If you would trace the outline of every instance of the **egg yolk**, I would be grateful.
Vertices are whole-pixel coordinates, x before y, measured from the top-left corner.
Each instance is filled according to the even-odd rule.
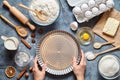
[[[84,33],[82,37],[84,40],[88,40],[90,37],[91,36],[87,33]]]

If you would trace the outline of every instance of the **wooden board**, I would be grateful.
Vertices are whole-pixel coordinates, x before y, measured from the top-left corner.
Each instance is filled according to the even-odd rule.
[[[102,33],[103,28],[109,16],[110,17],[115,18],[115,19],[120,21],[120,12],[114,9],[110,10],[112,11],[105,12],[98,22],[97,23],[93,29],[94,32],[101,37],[107,41],[114,40],[116,40],[114,41],[116,42],[111,45],[116,46],[120,45],[120,24],[118,30],[115,36],[113,37],[111,37]]]

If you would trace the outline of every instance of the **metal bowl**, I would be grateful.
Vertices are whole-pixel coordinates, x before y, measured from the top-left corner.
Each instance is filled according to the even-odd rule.
[[[30,11],[29,12],[30,17],[34,23],[35,23],[41,26],[47,26],[52,24],[56,21],[60,14],[60,4],[59,0],[55,0],[57,3],[59,7],[58,11],[57,12],[55,17],[53,17],[55,18],[50,21],[42,21],[36,16],[34,12]],[[30,8],[35,10],[36,6],[35,9],[33,6],[32,8],[33,2],[34,4],[36,0],[32,0],[29,6]],[[39,3],[40,3],[40,2],[39,1]]]
[[[43,66],[44,63],[47,62],[47,66],[46,71],[51,74],[56,75],[63,75],[68,73],[72,71],[73,67],[72,66],[72,60],[73,56],[75,56],[77,60],[78,64],[79,63],[81,56],[80,47],[75,37],[73,37],[70,33],[60,30],[55,30],[50,32],[49,32],[43,37],[42,38],[39,42],[37,47],[37,51],[38,61],[41,66]]]

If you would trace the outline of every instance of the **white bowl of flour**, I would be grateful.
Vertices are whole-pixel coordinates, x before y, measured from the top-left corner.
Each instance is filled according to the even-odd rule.
[[[107,55],[103,57],[102,57],[99,62],[98,67],[98,69],[100,73],[104,78],[109,79],[113,79],[117,78],[120,74],[120,63],[119,58],[114,55]]]
[[[30,16],[33,21],[34,22],[39,25],[44,26],[50,25],[51,24],[55,22],[58,17],[60,13],[60,7],[59,0],[32,0],[29,6],[30,8],[35,10],[42,11],[44,14],[45,12],[45,15],[47,19],[48,20],[41,20],[37,17],[35,13],[31,11],[29,11]]]

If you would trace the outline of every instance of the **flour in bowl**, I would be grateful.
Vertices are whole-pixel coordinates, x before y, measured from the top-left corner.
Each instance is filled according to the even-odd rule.
[[[32,0],[30,7],[35,10],[41,11],[47,18],[47,20],[42,20],[38,19],[35,13],[34,12],[30,12],[33,14],[34,19],[38,21],[43,24],[48,24],[54,22],[58,16],[60,11],[60,7],[58,1],[59,0]]]

